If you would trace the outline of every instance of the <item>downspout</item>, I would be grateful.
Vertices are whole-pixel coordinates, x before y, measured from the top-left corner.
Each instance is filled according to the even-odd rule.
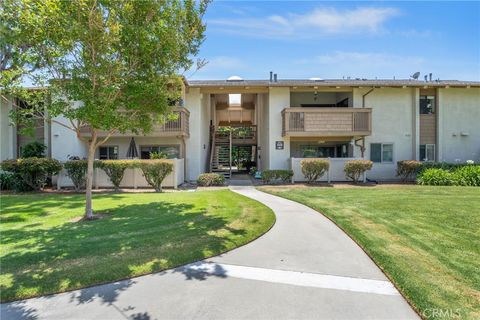
[[[365,138],[363,137],[359,139],[355,139],[354,144],[356,146],[360,148],[361,153],[361,157],[364,158],[365,146]],[[362,96],[362,108],[365,108],[365,99],[367,95],[374,91],[375,88],[373,86],[371,89],[364,94]],[[363,144],[358,144],[359,141],[363,142],[361,143]]]
[[[373,92],[375,88],[374,87],[372,88],[362,96],[362,108],[365,108],[365,100],[366,96],[372,92],[372,90]]]

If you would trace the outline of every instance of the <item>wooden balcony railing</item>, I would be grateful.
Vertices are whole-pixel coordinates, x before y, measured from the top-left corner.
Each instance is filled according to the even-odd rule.
[[[159,137],[164,137],[189,136],[189,111],[184,108],[177,108],[174,113],[178,115],[175,120],[168,120],[164,123],[160,124],[154,126],[153,130],[147,134],[148,136]],[[131,132],[123,133],[116,132],[112,134],[112,137],[137,136],[137,135]],[[85,128],[81,128],[81,136],[89,137],[91,133],[88,127],[83,127]],[[98,133],[100,137],[107,135],[106,132],[102,131]]]
[[[365,136],[371,134],[371,108],[301,108],[295,107],[293,108],[285,108],[282,112],[282,136],[295,136],[299,137],[314,136]]]
[[[246,109],[226,109],[222,110],[217,110],[216,112],[217,122],[220,123],[245,123],[243,122],[249,123],[253,123],[254,115],[254,110]]]

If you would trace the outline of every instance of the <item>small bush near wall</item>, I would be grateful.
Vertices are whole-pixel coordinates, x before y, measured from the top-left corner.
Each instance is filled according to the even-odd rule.
[[[422,162],[414,160],[403,160],[397,162],[397,176],[400,176],[402,180],[404,182],[414,178],[417,173],[418,173],[422,166]]]
[[[281,182],[285,183],[290,182],[294,174],[292,170],[264,170],[261,175],[263,183],[269,183],[280,180]]]
[[[45,157],[45,153],[46,147],[45,145],[39,142],[35,141],[27,144],[21,148],[21,157],[23,158],[27,158],[34,157],[41,158]]]
[[[461,186],[480,186],[480,166],[476,165],[467,165],[462,167],[455,170],[454,173],[456,184],[460,185]]]
[[[14,190],[15,188],[15,183],[16,177],[14,173],[7,171],[0,171],[0,190]]]
[[[313,183],[323,176],[328,170],[330,164],[328,160],[324,159],[305,159],[300,162],[302,172],[309,183]]]
[[[476,166],[476,167],[480,166],[480,164],[470,163],[457,163],[437,162],[423,162],[420,169],[419,170],[420,172],[431,168],[439,169],[443,169],[452,172],[456,170],[457,169],[467,166]]]
[[[371,169],[373,165],[373,162],[369,160],[350,160],[345,162],[344,171],[347,178],[351,179],[354,183],[358,182],[360,178],[366,171]]]
[[[64,163],[64,167],[68,175],[72,181],[75,189],[77,191],[84,189],[86,184],[87,160],[71,160]]]
[[[138,160],[134,162],[134,166],[140,168],[148,184],[154,188],[156,192],[162,192],[162,188],[161,184],[168,174],[170,174],[173,170],[173,164],[162,160]]]
[[[134,162],[131,160],[102,160],[98,162],[97,166],[103,170],[109,178],[114,187],[115,191],[118,192],[120,187],[121,182],[124,176],[125,170],[134,166]]]
[[[25,183],[30,188],[36,191],[41,190],[46,184],[48,177],[58,174],[62,167],[61,163],[58,160],[46,158],[40,158],[33,157],[14,160],[6,160],[1,163],[1,170],[8,171],[13,173]]]
[[[224,185],[225,181],[225,179],[223,175],[215,173],[203,173],[205,174],[200,174],[197,180],[198,185],[203,186],[220,186]]]
[[[442,169],[431,168],[425,170],[420,173],[417,179],[417,183],[423,185],[447,186],[456,184],[456,180],[454,175],[452,172]]]

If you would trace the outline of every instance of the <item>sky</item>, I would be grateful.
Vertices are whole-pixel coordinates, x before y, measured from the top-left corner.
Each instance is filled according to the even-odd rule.
[[[277,72],[279,79],[304,79],[314,77],[325,79],[359,78],[380,79],[404,79],[418,71],[423,75],[433,73],[433,79],[480,80],[480,2],[412,1],[358,1],[354,2],[342,1],[329,2],[317,1],[214,1],[209,6],[204,18],[207,26],[205,40],[197,57],[208,61],[207,65],[196,71],[185,72],[188,79],[225,79],[233,75],[248,79],[268,79],[270,71]]]

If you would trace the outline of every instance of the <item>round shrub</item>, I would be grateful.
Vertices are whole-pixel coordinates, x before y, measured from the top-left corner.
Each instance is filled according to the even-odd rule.
[[[67,172],[67,174],[73,182],[75,190],[77,191],[85,189],[86,183],[87,164],[87,160],[71,160],[64,163],[64,167]]]
[[[204,173],[199,175],[197,181],[198,185],[203,186],[220,186],[224,185],[225,181],[225,179],[223,175],[215,173]]]
[[[62,167],[61,163],[58,160],[46,158],[40,158],[33,157],[29,158],[25,158],[14,160],[6,160],[1,163],[1,170],[12,172],[24,182],[29,187],[34,190],[37,191],[41,190],[46,184],[48,177],[58,174]]]
[[[301,161],[301,168],[302,172],[309,183],[312,183],[316,181],[320,178],[328,171],[329,167],[329,161],[325,159],[305,159]]]
[[[446,170],[442,169],[431,168],[425,170],[420,173],[417,179],[417,183],[423,185],[447,186],[454,185],[456,184],[456,180],[454,174]]]
[[[16,178],[14,173],[13,172],[5,171],[0,171],[0,190],[11,190],[15,189],[15,182]]]
[[[162,183],[165,178],[169,174],[173,171],[173,164],[164,160],[138,160],[132,163],[132,165],[141,169],[144,176],[148,184],[154,188],[156,192],[162,192]]]
[[[422,166],[422,162],[414,160],[403,160],[397,162],[397,176],[400,176],[402,180],[404,182],[413,178],[418,172]]]
[[[469,165],[458,168],[453,173],[455,180],[455,181],[458,185],[465,186],[480,186],[480,166],[472,165]]]
[[[344,170],[345,173],[347,178],[351,179],[354,183],[358,182],[360,178],[366,171],[371,169],[373,165],[373,162],[369,160],[350,160],[345,163]]]
[[[115,191],[119,191],[120,185],[122,180],[124,176],[125,170],[133,166],[133,162],[130,160],[102,160],[97,162],[97,166],[103,170],[106,173],[114,187]]]

